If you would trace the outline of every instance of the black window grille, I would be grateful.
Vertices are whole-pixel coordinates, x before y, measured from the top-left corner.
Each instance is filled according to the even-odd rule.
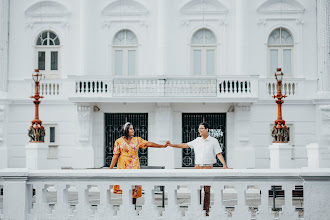
[[[220,146],[222,149],[222,154],[226,162],[226,113],[182,113],[182,142],[185,143],[189,142],[193,140],[199,136],[198,127],[201,122],[207,122],[210,126],[209,135],[218,139]],[[182,149],[182,167],[194,167],[195,165],[194,156],[194,152],[191,148]],[[221,167],[223,166],[217,157],[217,162],[213,167]]]
[[[114,144],[116,140],[121,137],[121,126],[127,122],[131,122],[133,124],[135,132],[134,136],[140,137],[148,141],[148,113],[105,113],[105,166],[110,166],[113,155]],[[141,166],[148,166],[148,148],[144,149],[140,148],[139,151],[139,158]]]

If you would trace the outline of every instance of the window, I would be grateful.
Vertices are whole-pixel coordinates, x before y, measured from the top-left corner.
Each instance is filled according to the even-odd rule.
[[[36,43],[36,68],[43,74],[45,78],[57,78],[59,75],[59,57],[60,45],[60,41],[58,37],[54,32],[50,31],[44,31],[39,35],[37,40]]]
[[[217,47],[216,42],[216,38],[215,36],[210,30],[206,29],[203,29],[199,30],[193,35],[191,43],[192,71],[194,75],[215,75],[216,70],[215,69],[216,47]]]
[[[44,126],[46,134],[45,139],[45,143],[49,145],[58,145],[58,140],[57,142],[58,137],[57,126],[56,124],[44,124]]]
[[[58,157],[58,129],[56,124],[44,124],[45,131],[46,133],[45,140],[44,140],[46,145],[47,143],[48,147],[48,159],[57,159]]]
[[[113,63],[114,69],[114,74],[117,75],[136,75],[137,65],[137,52],[138,44],[137,39],[135,35],[132,31],[128,30],[123,30],[119,32],[118,32],[114,38],[113,43],[113,55],[114,59]]]
[[[268,39],[269,62],[269,72],[271,75],[275,73],[277,68],[282,68],[283,73],[286,75],[292,75],[293,73],[293,49],[294,45],[292,35],[287,30],[282,28],[278,28],[273,31],[270,35]]]

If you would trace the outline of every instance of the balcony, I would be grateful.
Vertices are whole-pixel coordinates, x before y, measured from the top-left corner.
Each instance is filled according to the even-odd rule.
[[[199,76],[192,77],[171,77],[167,76],[161,77],[104,77],[76,76],[65,79],[42,80],[39,87],[40,94],[46,98],[45,100],[64,100],[68,99],[73,102],[134,102],[138,101],[149,102],[231,102],[254,102],[258,100],[273,100],[272,96],[277,92],[277,85],[275,79],[261,78],[257,76],[234,76],[204,77]],[[316,80],[309,80],[298,78],[296,79],[284,79],[282,86],[282,92],[288,96],[287,100],[311,100],[316,96],[317,84]],[[10,82],[10,88],[13,92],[13,99],[28,99],[27,94],[33,94],[35,89],[34,85],[30,79],[23,81],[14,81]],[[20,90],[16,88],[24,88],[24,93]],[[305,91],[309,91],[306,95]]]
[[[72,170],[43,170],[29,171],[25,169],[10,169],[0,170],[0,187],[3,191],[4,196],[0,195],[0,218],[17,219],[100,219],[200,219],[291,219],[326,219],[330,214],[330,210],[326,208],[330,197],[330,169],[311,170],[307,169],[273,170],[221,170],[217,169],[211,170],[110,170],[106,169]],[[211,185],[211,202],[210,217],[205,217],[200,200],[200,190],[203,185]],[[131,202],[131,190],[134,185],[142,185],[144,193],[137,203],[136,211]],[[282,197],[275,199],[275,206],[270,191],[274,185],[281,188]],[[123,191],[123,195],[116,195],[112,193],[112,187],[118,183]],[[303,186],[303,197],[297,198],[295,191],[298,186]],[[164,186],[164,207],[161,201],[162,194],[157,192],[158,186]]]

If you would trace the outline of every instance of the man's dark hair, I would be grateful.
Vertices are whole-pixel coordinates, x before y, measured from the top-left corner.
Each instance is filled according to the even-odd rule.
[[[121,132],[122,136],[125,136],[128,140],[129,134],[129,128],[132,124],[129,122],[125,123],[122,127]]]
[[[206,122],[202,122],[198,125],[203,125],[205,129],[209,129],[209,124]]]

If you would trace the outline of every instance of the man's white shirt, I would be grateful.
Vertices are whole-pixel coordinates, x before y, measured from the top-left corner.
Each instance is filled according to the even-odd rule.
[[[205,140],[201,137],[197,137],[196,139],[192,141],[187,143],[190,148],[194,149],[195,155],[195,164],[212,164],[216,163],[216,156],[217,154],[222,152],[222,150],[217,139],[210,136],[208,136]]]

